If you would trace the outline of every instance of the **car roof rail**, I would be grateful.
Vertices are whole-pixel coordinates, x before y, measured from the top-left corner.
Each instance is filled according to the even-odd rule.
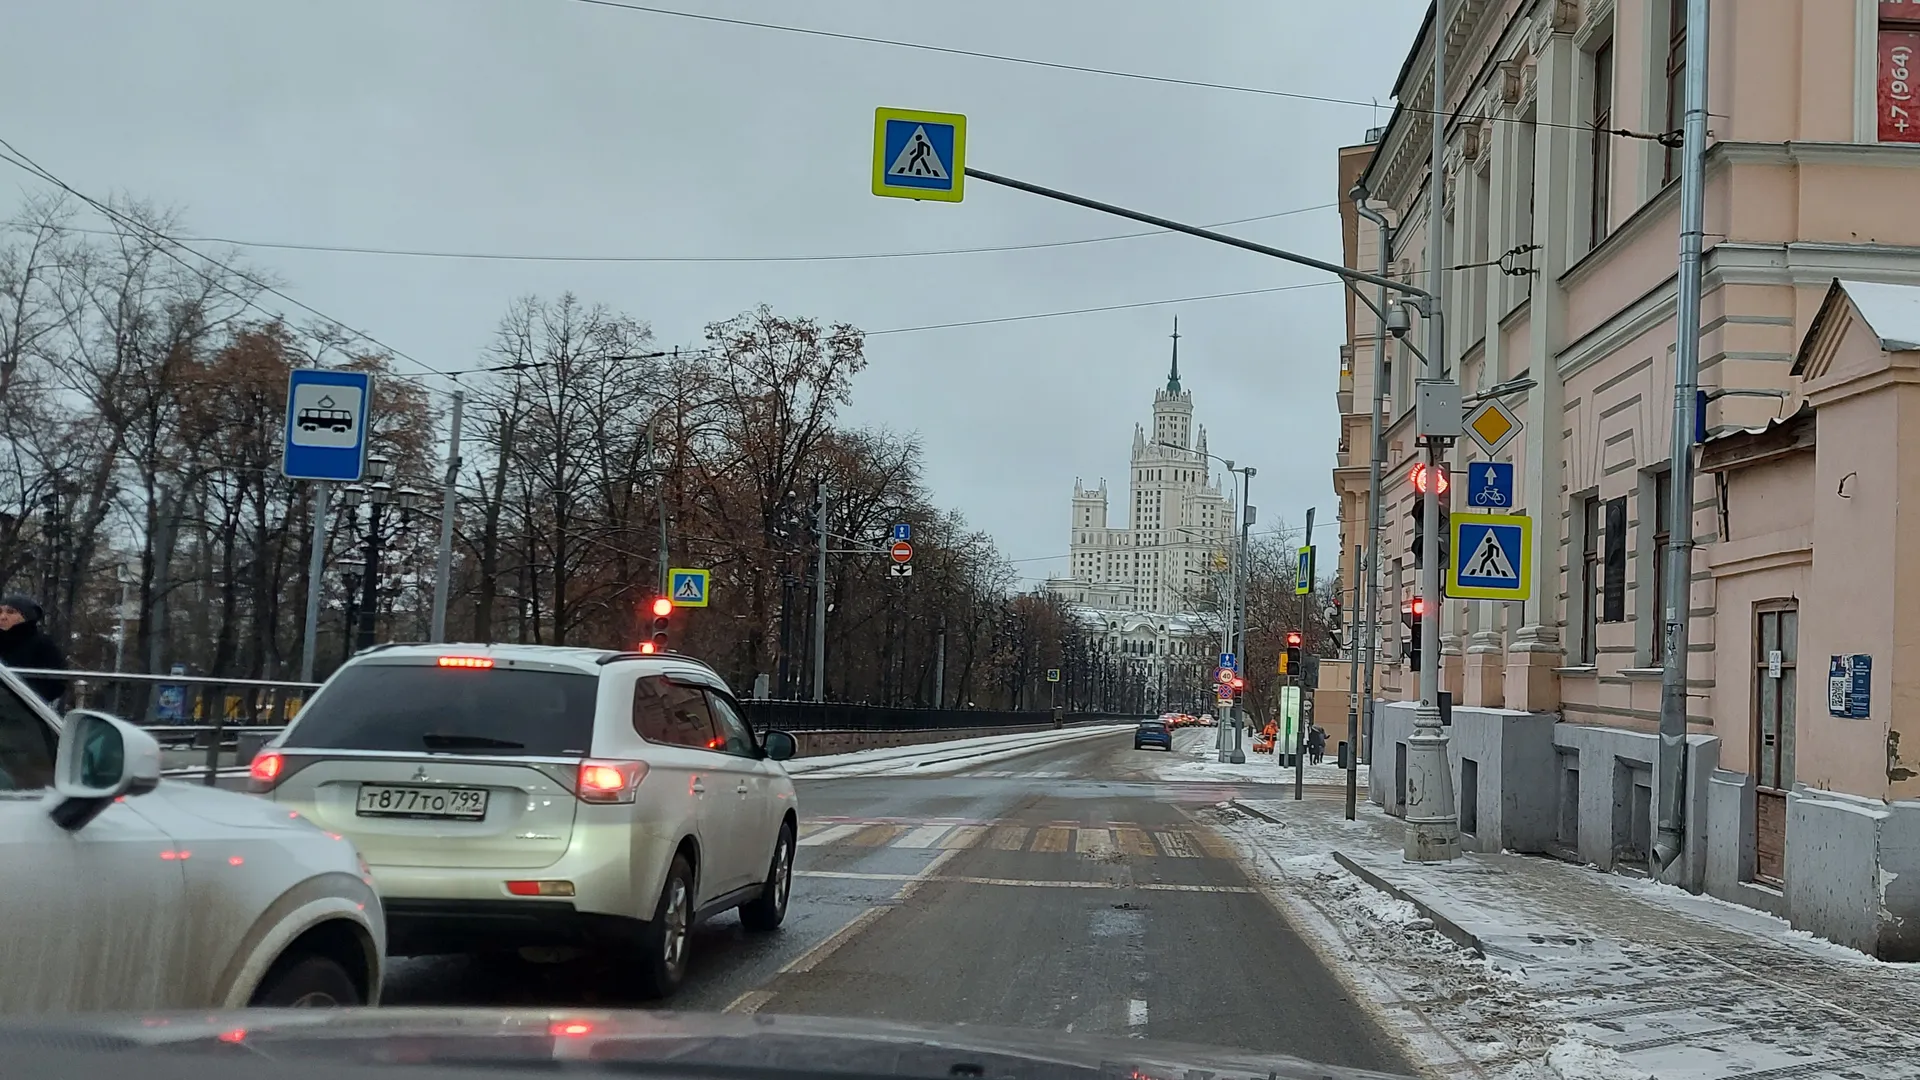
[[[672,659],[690,663],[718,674],[717,669],[707,662],[699,658],[670,650],[650,653],[628,650],[609,652],[595,661],[600,667],[619,662],[641,660]]]
[[[363,656],[399,647],[427,644],[423,642],[389,641],[375,644],[355,651],[353,656]]]

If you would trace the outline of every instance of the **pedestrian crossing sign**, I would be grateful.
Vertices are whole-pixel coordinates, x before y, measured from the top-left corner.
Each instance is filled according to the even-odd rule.
[[[1532,520],[1527,516],[1455,513],[1451,517],[1451,550],[1453,554],[1446,569],[1446,595],[1456,598],[1499,600],[1524,600],[1530,597],[1530,559]]]
[[[710,571],[702,569],[690,569],[674,568],[669,570],[670,596],[675,607],[708,607],[710,599]]]
[[[961,202],[963,194],[966,122],[965,115],[897,109],[883,107],[876,110],[872,193],[879,196],[950,202]]]

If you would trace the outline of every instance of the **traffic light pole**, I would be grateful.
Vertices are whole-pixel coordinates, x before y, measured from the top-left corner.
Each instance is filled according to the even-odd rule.
[[[829,536],[827,526],[827,491],[824,484],[818,487],[815,503],[816,518],[815,525],[818,541],[815,559],[815,592],[813,618],[812,701],[824,702],[824,682],[827,599],[827,558],[829,546]]]
[[[1316,686],[1307,677],[1304,635],[1307,626],[1306,605],[1312,601],[1311,591],[1302,602],[1300,625],[1303,636],[1299,683],[1301,694],[1300,719],[1296,732],[1294,752],[1295,760],[1294,793],[1295,801],[1303,800],[1305,753],[1311,714],[1310,699]],[[1312,538],[1314,522],[1314,508],[1309,508],[1306,515],[1304,548],[1310,553],[1312,549]]]
[[[1459,855],[1459,837],[1447,737],[1442,727],[1439,706],[1440,677],[1439,626],[1442,615],[1439,490],[1444,454],[1443,438],[1425,432],[1423,456],[1429,478],[1421,505],[1426,550],[1421,561],[1420,594],[1426,602],[1420,630],[1422,659],[1414,731],[1408,740],[1405,785],[1407,793],[1403,856],[1409,862],[1449,861]],[[1448,18],[1446,0],[1435,0],[1434,12],[1435,42],[1432,73],[1433,103],[1427,258],[1433,291],[1442,292],[1442,269],[1446,264],[1444,159],[1447,112],[1445,61]],[[1447,376],[1442,305],[1435,299],[1427,304],[1428,355],[1436,376]],[[1456,407],[1451,420],[1457,425],[1460,419]]]

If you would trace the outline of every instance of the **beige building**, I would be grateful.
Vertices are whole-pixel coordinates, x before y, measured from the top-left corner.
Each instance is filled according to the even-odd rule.
[[[1712,0],[1701,382],[1707,397],[1694,514],[1685,850],[1679,872],[1688,885],[1785,915],[1798,925],[1882,955],[1920,956],[1920,804],[1919,732],[1901,741],[1905,707],[1920,697],[1920,669],[1903,655],[1920,637],[1920,617],[1900,607],[1910,577],[1900,495],[1920,470],[1904,470],[1904,403],[1918,404],[1920,283],[1920,125],[1908,125],[1908,59],[1920,44],[1920,5],[1907,0]],[[1396,278],[1426,282],[1430,119],[1445,116],[1447,350],[1428,371],[1404,345],[1387,342],[1379,698],[1411,698],[1399,611],[1415,590],[1409,547],[1412,381],[1445,373],[1472,392],[1524,378],[1532,389],[1506,398],[1526,427],[1498,456],[1514,465],[1517,511],[1533,517],[1533,595],[1524,604],[1450,600],[1442,606],[1442,687],[1454,695],[1452,754],[1467,847],[1545,852],[1628,870],[1645,867],[1650,844],[1662,641],[1658,628],[1672,421],[1679,158],[1660,136],[1678,129],[1687,27],[1683,0],[1449,0],[1445,94],[1434,108],[1431,13],[1399,74],[1393,119],[1366,144],[1340,153],[1341,194],[1357,182],[1389,223],[1385,263]],[[1343,524],[1365,520],[1376,325],[1351,299],[1339,402],[1343,423],[1336,482]],[[1405,707],[1382,707],[1375,732],[1373,799],[1393,809],[1405,798],[1397,757],[1412,720]],[[1344,236],[1348,265],[1378,270],[1382,231],[1348,206]],[[1344,524],[1342,581],[1351,583],[1364,531]],[[1465,440],[1451,454],[1456,478],[1479,451]]]

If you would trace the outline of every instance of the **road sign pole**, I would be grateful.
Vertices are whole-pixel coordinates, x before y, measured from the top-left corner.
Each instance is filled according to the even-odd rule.
[[[304,620],[300,681],[310,683],[314,681],[317,646],[317,631],[328,533],[329,489],[327,483],[315,481],[313,485],[313,518],[312,547],[309,564],[309,585]]]
[[[452,393],[450,444],[444,486],[434,589],[430,641],[437,643],[446,642],[446,624],[450,593],[452,551],[463,418],[464,391],[456,390]]]
[[[1402,856],[1409,862],[1449,861],[1458,856],[1459,838],[1447,737],[1439,713],[1440,669],[1439,632],[1443,611],[1438,471],[1444,460],[1443,439],[1428,433],[1422,455],[1431,479],[1421,502],[1426,549],[1423,553],[1420,594],[1425,601],[1425,615],[1421,621],[1420,701],[1416,709],[1414,731],[1408,741],[1406,826]],[[1427,258],[1434,298],[1428,305],[1428,356],[1436,377],[1448,376],[1444,334],[1442,267],[1447,265],[1445,226],[1445,164],[1446,112],[1445,47],[1434,49],[1431,75],[1437,120],[1432,123]],[[1450,6],[1445,0],[1434,0],[1435,40],[1444,42]]]

